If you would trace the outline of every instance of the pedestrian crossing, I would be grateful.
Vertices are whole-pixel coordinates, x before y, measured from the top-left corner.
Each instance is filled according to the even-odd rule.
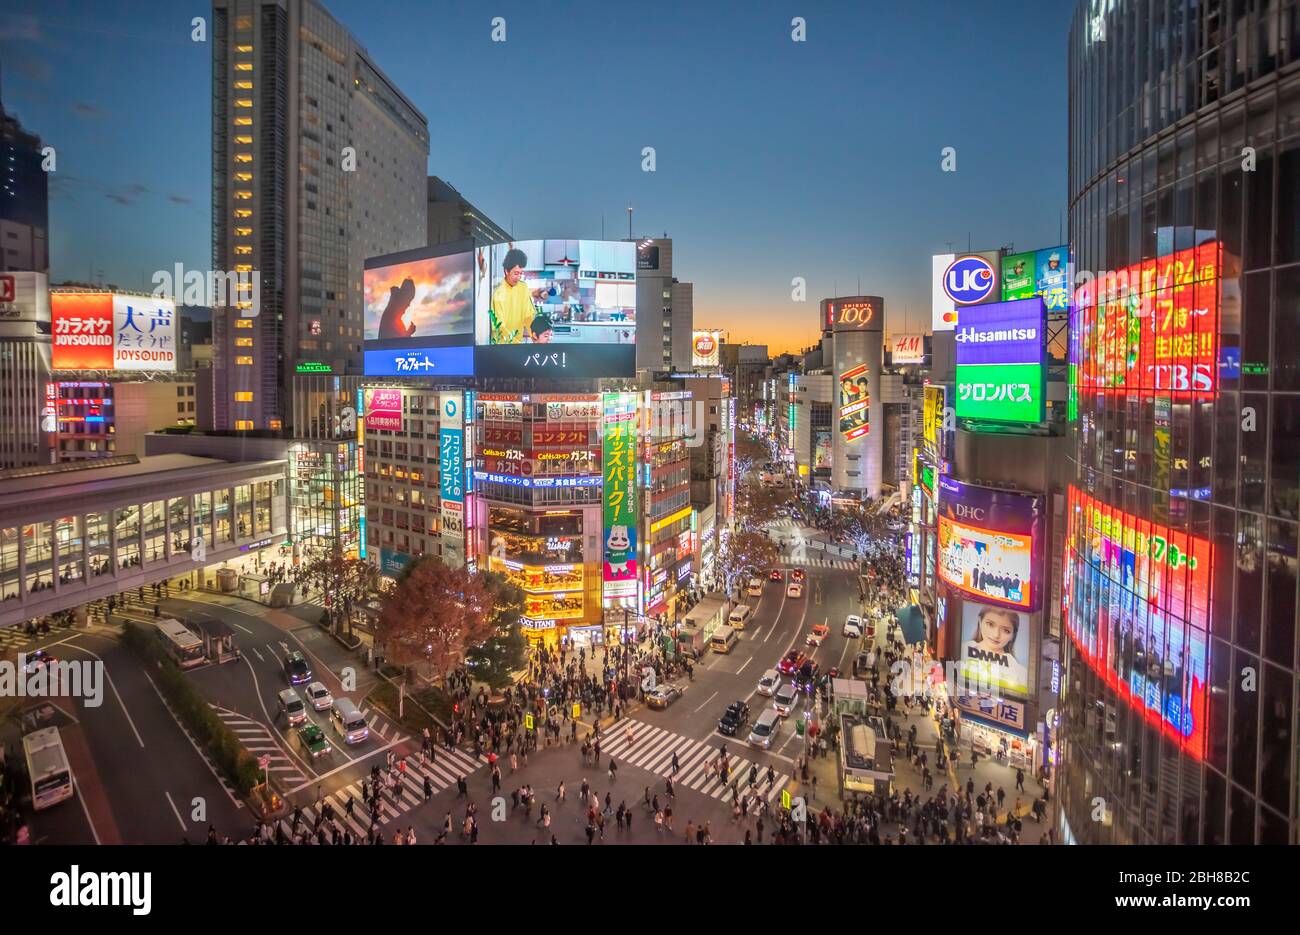
[[[601,741],[601,754],[610,756],[620,765],[632,765],[665,778],[673,778],[675,787],[688,788],[720,800],[729,794],[730,783],[735,780],[743,795],[751,787],[750,776],[751,767],[756,770],[753,790],[768,802],[773,802],[792,777],[783,772],[773,771],[774,781],[768,783],[768,766],[729,751],[727,755],[728,770],[726,783],[712,767],[719,754],[719,746],[691,739],[635,719],[628,719],[614,724],[611,735]],[[679,761],[675,775],[672,767],[674,753]],[[632,730],[632,741],[628,740],[627,729],[630,723]]]
[[[292,784],[306,781],[307,776],[286,754],[279,740],[263,723],[215,705],[210,705],[223,723],[233,732],[245,749],[257,757],[268,756],[270,760],[267,771],[281,783]]]
[[[437,794],[486,765],[487,756],[474,757],[472,753],[457,749],[449,751],[444,748],[434,749],[434,760],[421,763],[418,756],[407,757],[407,769],[397,771],[397,783],[391,790],[381,778],[380,792],[379,825],[387,825],[399,816],[424,803],[424,780],[428,777],[433,794]],[[355,835],[364,838],[370,830],[371,818],[368,806],[363,799],[362,780],[358,779],[322,797],[317,804],[302,807],[303,824],[298,827],[311,830],[325,803],[329,803],[335,820],[342,826],[347,826]],[[294,831],[291,816],[281,819],[280,824],[285,834],[291,837]],[[352,814],[347,813],[349,799],[353,804]]]
[[[22,625],[17,625],[6,627],[0,627],[0,652],[9,651],[22,651],[40,638],[28,635]]]
[[[831,559],[817,556],[792,554],[781,556],[779,563],[785,566],[820,568],[830,568],[844,570],[858,570],[858,563],[851,559]]]
[[[800,530],[809,528],[804,523],[788,517],[782,517],[766,523],[768,529],[787,529]]]

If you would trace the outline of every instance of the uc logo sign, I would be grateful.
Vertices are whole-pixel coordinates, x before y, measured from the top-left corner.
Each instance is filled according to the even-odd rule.
[[[989,261],[980,256],[969,255],[956,258],[948,267],[944,274],[942,283],[945,293],[957,305],[968,305],[981,302],[987,298],[993,290],[996,279],[995,272]]]
[[[454,417],[457,412],[457,402],[453,399],[449,398],[444,405],[445,414],[449,417]]]

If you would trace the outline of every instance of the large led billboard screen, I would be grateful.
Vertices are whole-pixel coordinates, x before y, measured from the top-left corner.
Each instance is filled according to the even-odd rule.
[[[363,275],[363,309],[365,373],[374,376],[468,376],[474,374],[473,345],[474,322],[473,253],[469,251],[430,257],[425,249],[368,260]]]
[[[636,304],[636,251],[634,242],[554,239],[509,242],[476,248],[473,255],[477,373],[486,376],[556,375],[581,377],[631,375],[635,368]]]
[[[1210,542],[1115,509],[1072,486],[1069,491],[1062,608],[1066,630],[1089,666],[1144,717],[1193,756],[1203,759],[1206,749],[1209,605],[1214,556]]]
[[[1040,297],[1049,313],[1066,311],[1069,305],[1070,285],[1068,244],[1055,247],[1007,255],[1002,258],[1001,297],[1003,301]]]
[[[839,383],[839,426],[841,435],[847,440],[852,440],[868,434],[870,397],[868,365],[862,364],[841,373]]]
[[[960,483],[943,476],[939,482],[938,552],[940,578],[951,587],[976,600],[1017,610],[1034,611],[1041,605],[1040,552],[1043,535],[1043,501],[1041,497]]]
[[[429,248],[367,260],[364,278],[365,370],[371,376],[599,377],[632,375],[635,370],[636,299],[636,244],[619,241],[535,240],[480,246],[471,251],[431,256]]]
[[[1083,284],[1075,292],[1075,318],[1071,330],[1072,360],[1075,388],[1082,393],[1166,393],[1176,399],[1213,398],[1217,393],[1220,302],[1219,287],[1224,265],[1231,265],[1228,276],[1236,279],[1240,260],[1224,254],[1219,241],[1210,241],[1115,271]]]
[[[1045,312],[1042,298],[1036,297],[968,307],[959,310],[956,332],[956,414],[957,418],[978,419],[1008,423],[1038,423],[1045,419]]]
[[[1032,618],[1030,614],[997,606],[967,601],[963,605],[962,625],[961,672],[964,678],[1002,693],[1010,693],[1024,698],[1028,697],[1029,678],[1028,669]]]
[[[51,370],[175,371],[177,347],[175,303],[166,298],[108,293],[55,293],[50,294],[52,346]]]

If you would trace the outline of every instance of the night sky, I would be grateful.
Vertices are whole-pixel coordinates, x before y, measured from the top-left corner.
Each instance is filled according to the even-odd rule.
[[[429,120],[429,173],[439,175],[517,237],[601,237],[626,237],[628,204],[633,205],[635,234],[674,237],[676,276],[695,283],[695,325],[728,329],[732,341],[767,342],[778,352],[808,346],[817,336],[817,299],[859,292],[885,296],[889,331],[928,330],[930,254],[954,248],[1039,247],[1060,244],[1066,203],[1066,39],[1072,3],[1062,0],[915,0],[911,2],[504,2],[329,0],[325,4]],[[5,107],[58,152],[51,184],[51,275],[54,280],[99,278],[126,288],[150,289],[153,270],[211,265],[210,47],[190,41],[191,18],[210,15],[209,5],[181,0],[2,0],[0,69]],[[940,150],[956,147],[958,172],[940,172]],[[506,17],[507,42],[491,42],[491,17]],[[794,16],[807,20],[807,42],[790,41]],[[791,302],[792,278],[807,280],[807,302]],[[641,171],[644,146],[656,149],[657,172]]]

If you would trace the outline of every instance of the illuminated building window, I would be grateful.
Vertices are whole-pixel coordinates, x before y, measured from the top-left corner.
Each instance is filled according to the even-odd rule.
[[[238,318],[235,322],[235,327],[238,328],[250,329],[253,327],[253,323],[252,319]]]
[[[248,255],[252,253],[252,247],[245,245],[235,246],[235,255]]]
[[[249,154],[236,154],[235,158],[235,162],[247,164],[253,162],[253,156]]]
[[[269,429],[279,431],[282,427],[282,423],[280,419],[271,419],[269,422]]]
[[[254,87],[252,81],[245,80],[234,81],[233,88],[240,90],[250,90]]]
[[[239,209],[235,209],[234,214],[235,218],[250,218],[252,215],[252,209],[244,208]]]
[[[252,266],[248,264],[237,264],[234,268],[236,272],[248,272],[252,270]]]
[[[238,337],[235,341],[236,346],[243,347],[252,347],[254,343],[252,337]]]
[[[234,176],[237,181],[252,181],[252,172],[241,171],[240,172],[236,172]]]
[[[251,236],[252,232],[252,227],[237,227],[234,229],[237,236]]]
[[[253,357],[251,356],[242,355],[235,358],[235,363],[238,365],[246,365],[250,366],[253,365]]]
[[[251,309],[252,305],[252,301],[242,301],[236,302],[236,307],[242,309]]]
[[[254,194],[250,191],[244,190],[238,190],[234,193],[236,200],[251,200]]]
[[[249,282],[240,282],[236,284],[236,292],[252,292],[253,284]]]
[[[251,430],[254,428],[254,424],[252,420],[236,420],[235,424],[236,430]]]
[[[235,126],[252,126],[253,121],[251,117],[243,116],[241,117],[235,117],[233,122]]]
[[[235,71],[252,71],[253,67],[252,63],[241,62],[235,64]]]
[[[236,144],[249,145],[253,144],[253,138],[251,135],[243,134],[234,136],[234,141]]]
[[[254,396],[253,392],[249,391],[239,391],[234,394],[235,402],[244,402],[249,403],[253,402]]]
[[[235,106],[239,108],[250,108],[254,105],[251,99],[234,99]]]
[[[254,47],[250,44],[240,44],[235,47],[236,52],[245,53],[252,52]]]

